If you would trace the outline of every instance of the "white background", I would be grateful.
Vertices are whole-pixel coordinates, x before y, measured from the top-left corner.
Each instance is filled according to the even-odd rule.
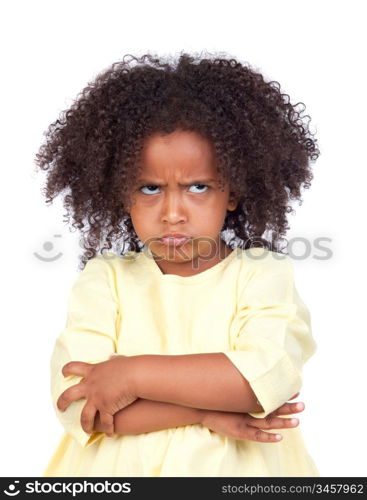
[[[322,476],[367,476],[365,417],[366,413],[366,261],[365,210],[366,194],[366,95],[365,20],[362,1],[212,1],[141,1],[137,2],[76,0],[59,2],[15,0],[1,3],[1,171],[2,234],[1,255],[2,318],[1,345],[1,476],[37,476],[42,474],[64,432],[51,407],[49,362],[54,343],[65,324],[67,295],[77,275],[78,256],[81,252],[76,233],[71,233],[63,220],[64,209],[58,199],[48,208],[40,191],[44,178],[34,172],[34,157],[43,139],[43,132],[73,100],[82,88],[100,72],[129,53],[136,55],[151,52],[162,55],[205,50],[224,53],[248,63],[263,73],[266,79],[278,81],[293,103],[303,101],[317,135],[322,155],[314,165],[314,180],[310,190],[305,190],[303,203],[289,219],[291,227],[287,239],[306,238],[311,245],[310,255],[304,256],[304,245],[298,241],[293,247],[297,289],[312,313],[313,334],[319,349],[304,367],[304,383],[299,400],[305,402],[306,408],[300,415],[300,424],[307,447]],[[51,254],[61,252],[62,257],[47,264],[35,257],[34,252]],[[328,238],[323,244],[331,250],[331,256],[324,261],[325,252],[314,247],[316,238]],[[47,241],[54,246],[52,252],[42,247]]]

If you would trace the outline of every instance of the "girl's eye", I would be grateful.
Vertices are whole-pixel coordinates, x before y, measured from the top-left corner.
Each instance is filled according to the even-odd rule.
[[[157,194],[151,191],[150,188],[158,188],[158,186],[152,185],[144,185],[146,186],[141,186],[139,190],[142,190],[144,188],[148,188],[149,192],[147,193],[142,193],[145,194]],[[209,190],[209,186],[201,184],[194,184],[189,187],[191,187],[192,186],[208,188]],[[201,192],[207,192],[205,191],[198,191]]]
[[[147,186],[142,186],[139,190],[139,191],[143,189],[144,188],[150,188],[152,187],[153,188],[158,186],[150,185],[145,185]],[[148,193],[144,193],[142,194],[146,194]],[[155,194],[154,192],[153,194]],[[150,192],[151,194],[151,191]]]
[[[209,186],[201,184],[193,184],[192,186],[208,188],[209,190]],[[207,190],[205,191],[200,191],[202,192],[206,192]]]

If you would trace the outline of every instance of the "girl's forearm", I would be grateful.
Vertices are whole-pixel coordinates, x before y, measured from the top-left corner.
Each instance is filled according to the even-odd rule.
[[[115,434],[121,435],[138,434],[166,429],[175,427],[201,423],[205,413],[205,410],[187,407],[174,404],[148,400],[139,398],[135,402],[120,410],[114,416],[114,420]],[[98,411],[95,421],[94,431],[102,432],[100,419]]]
[[[179,355],[139,355],[131,357],[134,389],[134,394],[139,398],[201,409],[249,413],[263,410],[248,382],[223,352],[214,353]]]

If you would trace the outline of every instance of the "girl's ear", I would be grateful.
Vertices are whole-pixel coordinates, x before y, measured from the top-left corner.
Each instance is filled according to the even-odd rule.
[[[227,206],[227,210],[232,211],[236,209],[238,204],[238,201],[236,196],[235,193],[231,192],[229,196],[228,204]]]

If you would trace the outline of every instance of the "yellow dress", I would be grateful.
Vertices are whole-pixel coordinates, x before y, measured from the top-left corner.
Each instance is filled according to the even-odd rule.
[[[78,276],[70,291],[66,326],[57,339],[51,359],[51,393],[54,410],[65,431],[42,476],[109,476],[113,477],[200,476],[265,477],[278,476],[319,476],[319,472],[307,450],[299,427],[278,430],[284,436],[280,442],[268,443],[234,439],[214,432],[199,424],[188,425],[135,435],[116,435],[112,439],[99,431],[89,435],[81,428],[80,415],[86,400],[75,401],[62,413],[55,404],[63,391],[83,379],[78,375],[62,376],[61,369],[69,360],[97,363],[107,360],[112,353],[131,356],[143,354],[182,354],[223,352],[248,381],[265,412],[250,413],[254,417],[263,418],[289,400],[302,387],[302,366],[317,349],[311,331],[310,313],[295,289],[293,264],[288,256],[260,248],[244,250],[236,248],[223,260],[201,273],[187,277],[162,273],[148,248],[144,247],[142,253],[128,252],[122,257],[109,253],[92,258]]]

